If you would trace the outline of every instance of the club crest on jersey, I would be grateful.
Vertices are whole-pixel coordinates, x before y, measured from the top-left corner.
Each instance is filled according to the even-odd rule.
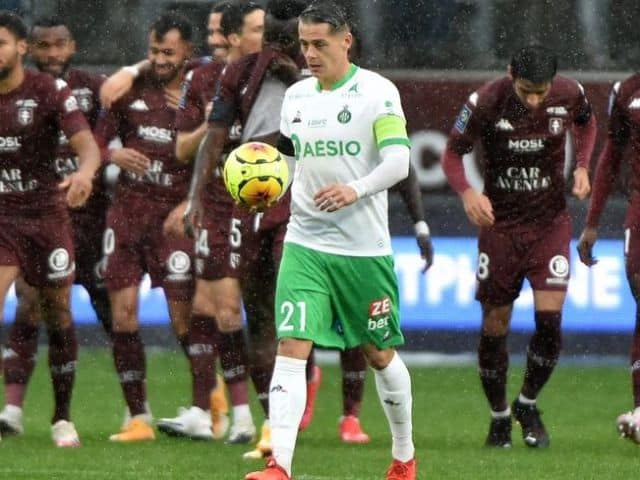
[[[85,113],[89,112],[93,105],[93,94],[91,90],[87,88],[81,88],[77,89],[73,89],[72,93],[77,100],[79,106],[81,111]]]
[[[17,112],[17,119],[20,124],[24,126],[30,125],[33,121],[33,110],[28,108],[20,108]]]
[[[26,126],[32,124],[34,116],[34,111],[38,104],[32,99],[22,99],[17,101],[16,100],[17,112],[17,120],[20,125]]]
[[[337,120],[341,123],[344,124],[348,123],[351,119],[352,115],[348,108],[348,105],[344,105],[343,109],[339,112],[337,116]]]
[[[552,117],[549,121],[549,132],[553,135],[559,135],[563,132],[564,128],[564,123],[562,118]]]

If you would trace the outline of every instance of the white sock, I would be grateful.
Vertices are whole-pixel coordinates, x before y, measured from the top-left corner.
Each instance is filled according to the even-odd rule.
[[[507,407],[507,409],[499,412],[491,411],[491,417],[494,418],[506,418],[511,416],[511,411],[510,407]]]
[[[387,417],[392,435],[392,454],[393,458],[402,462],[406,462],[414,458],[415,450],[412,438],[412,404],[411,381],[409,373],[404,363],[396,352],[390,363],[382,370],[374,369],[376,388],[384,411]]]
[[[253,423],[251,412],[248,404],[243,404],[239,405],[232,406],[233,418],[233,423],[249,424]]]
[[[518,400],[521,404],[528,405],[535,405],[536,403],[536,399],[530,399],[526,397],[522,394],[519,394]]]
[[[291,467],[299,425],[303,415],[306,402],[306,361],[277,355],[270,385],[269,402],[269,419],[271,428],[273,456],[277,463],[281,467],[291,476]]]

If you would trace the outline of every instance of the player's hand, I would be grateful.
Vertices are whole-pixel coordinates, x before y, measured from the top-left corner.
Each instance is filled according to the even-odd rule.
[[[477,226],[489,226],[493,224],[495,220],[493,213],[493,208],[489,198],[485,195],[470,188],[463,192],[462,197],[464,209],[470,221]]]
[[[321,210],[332,212],[339,210],[352,204],[357,200],[357,192],[350,186],[343,184],[330,184],[320,189],[314,196],[315,205]]]
[[[164,89],[164,95],[167,106],[173,109],[177,110],[179,107],[181,97],[181,93],[180,89],[176,90]]]
[[[187,202],[182,218],[185,234],[191,238],[195,238],[197,230],[201,229],[202,223],[202,215],[203,215],[201,202],[196,200],[192,200]]]
[[[100,101],[102,106],[108,109],[115,102],[130,90],[133,85],[135,78],[130,72],[120,69],[104,81],[100,89]]]
[[[587,168],[581,167],[577,167],[574,171],[573,175],[574,177],[574,185],[572,191],[573,195],[577,197],[578,199],[583,200],[588,196],[591,190],[588,172]]]
[[[422,273],[426,273],[427,270],[432,266],[434,259],[434,250],[430,235],[428,234],[417,234],[416,237],[417,244],[422,258],[425,262]]]
[[[578,241],[577,250],[582,263],[589,267],[594,265],[599,261],[593,255],[593,247],[597,239],[597,229],[586,227],[583,231]]]
[[[207,122],[211,114],[213,107],[213,101],[206,103],[205,112],[205,116],[204,121]]]
[[[93,185],[92,178],[88,175],[79,171],[71,174],[58,184],[59,190],[66,190],[66,199],[67,205],[71,208],[78,208],[83,206],[91,194]]]
[[[183,220],[187,207],[187,201],[185,200],[176,206],[169,214],[163,223],[163,231],[166,236],[182,237],[186,235],[185,228],[185,224]]]
[[[128,148],[122,148],[120,149],[116,149],[111,151],[110,161],[125,170],[133,172],[139,175],[143,175],[151,165],[150,159],[141,153],[134,149]]]

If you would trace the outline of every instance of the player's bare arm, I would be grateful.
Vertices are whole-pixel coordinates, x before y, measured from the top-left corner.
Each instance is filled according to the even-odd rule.
[[[210,177],[217,163],[222,157],[223,148],[229,132],[228,127],[218,124],[211,124],[203,140],[197,153],[190,187],[187,200],[188,204],[183,218],[187,235],[193,236],[196,228],[200,223],[202,212],[201,198],[204,187]]]
[[[433,263],[434,250],[431,239],[429,226],[426,221],[422,199],[422,195],[416,172],[410,163],[408,177],[394,186],[393,189],[399,193],[408,210],[414,226],[415,230],[416,239],[421,256],[425,260],[425,264],[422,270],[423,274],[430,268]]]
[[[468,188],[461,195],[465,212],[472,223],[478,226],[491,226],[495,221],[492,204],[488,197],[482,193],[478,192],[472,188]]]
[[[81,130],[72,136],[69,142],[73,149],[77,153],[80,162],[80,166],[78,170],[63,180],[59,185],[61,189],[67,189],[66,197],[67,203],[71,208],[82,207],[91,194],[94,177],[101,164],[100,156],[100,152],[92,134],[89,130]]]
[[[597,240],[597,229],[592,227],[586,227],[583,231],[579,238],[577,248],[581,262],[587,266],[590,267],[594,265],[598,262],[597,258],[593,256],[593,247]]]
[[[573,171],[574,183],[572,191],[574,196],[581,200],[586,199],[589,194],[591,190],[588,169],[584,167],[578,167]]]
[[[577,248],[581,262],[587,266],[591,266],[597,263],[597,259],[593,254],[593,248],[597,240],[597,228],[601,214],[618,175],[620,169],[624,145],[618,146],[608,139],[598,160],[593,188],[593,193],[587,215],[586,226],[579,238]]]
[[[100,102],[104,108],[110,108],[112,104],[120,98],[130,90],[135,80],[141,73],[150,69],[150,61],[146,59],[131,66],[127,66],[122,68],[108,78],[103,84],[100,90]]]
[[[141,175],[145,173],[149,167],[151,162],[148,157],[134,149],[130,148],[120,148],[116,149],[111,149],[109,160],[121,168],[128,171]]]
[[[171,109],[177,110],[179,106],[181,95],[180,88],[165,88],[165,97],[167,104]]]
[[[208,122],[203,122],[198,128],[190,132],[178,132],[176,142],[176,159],[182,163],[190,163],[194,158],[197,152],[199,146],[203,140],[208,128]]]
[[[165,235],[174,237],[185,236],[185,225],[183,221],[188,204],[187,200],[184,200],[175,207],[169,214],[163,223],[163,231]]]

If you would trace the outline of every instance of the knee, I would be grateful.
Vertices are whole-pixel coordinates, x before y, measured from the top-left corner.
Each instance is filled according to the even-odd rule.
[[[194,315],[212,317],[216,317],[216,310],[214,302],[207,295],[203,294],[201,290],[197,289],[194,296],[192,310]]]
[[[307,360],[310,354],[313,345],[311,341],[292,338],[281,338],[278,344],[277,355],[282,356],[304,360]]]
[[[45,293],[40,292],[40,306],[42,309],[44,320],[50,328],[57,329],[62,329],[70,327],[72,323],[69,297],[69,293],[67,289],[60,290],[56,290]]]
[[[485,335],[497,337],[507,335],[509,328],[512,308],[510,304],[509,306],[494,307],[488,306],[483,306],[482,333]]]
[[[393,358],[395,354],[395,350],[393,349],[378,350],[377,348],[373,347],[369,348],[363,348],[363,351],[368,363],[373,369],[377,370],[381,370],[387,367]]]
[[[216,317],[220,331],[225,332],[232,332],[237,330],[242,327],[242,321],[240,309],[240,305],[230,301],[223,301],[217,308]]]
[[[113,329],[116,332],[132,332],[137,330],[138,326],[136,309],[136,305],[127,302],[125,303],[120,303],[112,305]]]

